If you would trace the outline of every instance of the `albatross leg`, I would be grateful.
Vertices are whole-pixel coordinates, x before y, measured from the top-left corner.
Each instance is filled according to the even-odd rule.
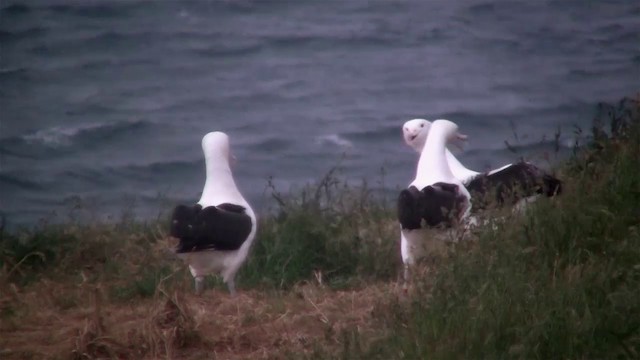
[[[405,294],[408,293],[410,281],[410,265],[408,264],[404,264],[403,275],[403,285],[402,289]]]
[[[410,273],[409,264],[404,264],[404,270],[403,275],[404,283],[406,284],[408,283],[410,279],[409,280]]]
[[[227,282],[227,286],[231,296],[234,297],[236,296],[235,281],[233,278]]]
[[[204,277],[202,276],[199,276],[195,277],[195,291],[197,295],[201,295],[204,290]]]

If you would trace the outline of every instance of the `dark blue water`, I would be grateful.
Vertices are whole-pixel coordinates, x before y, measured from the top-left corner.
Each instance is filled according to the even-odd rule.
[[[640,91],[640,3],[636,1],[310,1],[229,0],[225,1],[1,1],[0,8],[0,208],[11,224],[32,224],[55,213],[61,219],[75,214],[79,208],[100,218],[117,217],[126,209],[146,218],[158,215],[158,209],[176,202],[196,201],[203,186],[204,168],[199,140],[208,131],[221,130],[229,133],[237,162],[234,172],[241,189],[261,212],[271,201],[264,189],[270,176],[281,192],[318,179],[331,167],[341,163],[345,179],[356,182],[366,179],[373,187],[392,189],[406,185],[414,176],[416,157],[401,141],[401,124],[412,117],[455,120],[471,138],[461,161],[476,170],[503,164],[524,154],[539,162],[552,147],[546,141],[560,128],[563,151],[568,152],[573,142],[573,126],[589,127],[597,102],[614,101]],[[521,155],[507,151],[504,140],[519,146]]]

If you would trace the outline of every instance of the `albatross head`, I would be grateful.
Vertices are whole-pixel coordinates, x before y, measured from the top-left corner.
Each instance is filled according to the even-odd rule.
[[[467,136],[462,134],[457,130],[459,129],[458,125],[451,121],[442,119],[434,121],[431,125],[431,131],[436,131],[444,136],[447,142],[454,145],[459,147],[462,149],[463,142],[467,140]]]
[[[403,136],[406,144],[415,150],[416,152],[421,153],[430,132],[436,122],[440,123],[439,127],[446,133],[447,142],[457,147],[461,150],[463,149],[463,141],[467,140],[467,136],[458,132],[458,126],[454,123],[450,121],[442,119],[436,120],[433,123],[424,119],[413,119],[404,123],[403,128]]]
[[[208,133],[202,138],[202,146],[206,161],[220,162],[224,162],[227,164],[234,163],[235,157],[230,152],[229,139],[228,135],[222,132],[217,131]]]
[[[421,153],[426,141],[431,126],[431,122],[427,120],[423,119],[414,119],[408,121],[404,123],[403,128],[403,136],[405,143],[416,151],[416,152]]]

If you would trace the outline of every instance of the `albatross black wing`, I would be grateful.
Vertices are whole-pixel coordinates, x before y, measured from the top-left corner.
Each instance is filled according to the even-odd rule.
[[[543,174],[542,180],[543,186],[543,192],[547,197],[551,197],[557,195],[559,195],[562,191],[562,181],[555,177],[551,175],[547,174]]]
[[[240,248],[252,230],[252,222],[250,217],[246,213],[244,207],[232,204],[220,204],[222,205],[206,207],[200,211],[195,222],[194,227],[195,236],[192,239],[188,238],[181,242],[177,252],[185,252],[205,250],[236,250]]]
[[[461,211],[464,209],[465,197],[459,190],[458,185],[454,184],[440,182],[426,187],[422,189],[423,212],[422,216],[428,225],[432,227],[441,226],[452,227],[461,214]]]
[[[532,164],[521,161],[498,171],[481,174],[472,179],[467,186],[467,188],[474,198],[474,207],[481,208],[485,207],[489,202],[493,201],[500,205],[511,199],[514,203],[523,198],[538,194],[544,194],[548,196],[552,196],[561,192],[561,181],[547,174]]]
[[[188,238],[195,238],[194,225],[197,217],[202,208],[199,204],[191,206],[179,205],[174,208],[171,219],[170,230],[170,235],[179,239]]]
[[[399,195],[397,202],[397,216],[403,230],[404,229],[413,230],[421,228],[422,211],[420,207],[420,202],[423,195],[415,186],[412,186],[407,189],[402,190]]]
[[[450,227],[459,216],[464,206],[465,198],[460,192],[456,184],[442,183],[437,183],[427,186],[420,191],[416,187],[412,186],[402,191],[399,196],[397,203],[397,209],[398,219],[401,225],[402,229],[412,230],[421,228],[421,223],[424,218],[427,225],[431,227],[441,226]]]
[[[243,206],[235,204],[229,203],[225,203],[218,205],[217,208],[227,211],[239,214],[243,214],[246,210]]]

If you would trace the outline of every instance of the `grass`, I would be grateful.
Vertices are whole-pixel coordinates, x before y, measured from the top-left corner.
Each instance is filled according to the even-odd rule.
[[[238,277],[239,295],[232,299],[219,281],[209,281],[213,288],[200,297],[193,295],[193,281],[185,266],[170,255],[166,221],[135,222],[127,215],[119,223],[44,225],[11,233],[0,231],[0,358],[121,358],[328,359],[571,358],[636,358],[640,357],[640,132],[640,107],[637,100],[626,100],[616,106],[602,106],[588,143],[576,151],[572,158],[558,168],[564,181],[562,197],[538,200],[523,216],[511,216],[507,221],[475,231],[474,240],[453,244],[415,277],[408,294],[397,281],[399,270],[398,231],[393,208],[374,196],[366,185],[348,186],[331,171],[316,184],[287,195],[272,189],[275,211],[261,218],[259,237]]]
[[[273,189],[274,198],[278,206],[276,215],[261,222],[259,239],[253,248],[251,257],[240,273],[241,283],[271,288],[287,289],[299,282],[314,278],[321,282],[336,288],[377,280],[389,280],[395,276],[398,255],[396,250],[398,231],[391,211],[372,195],[365,183],[356,189],[336,180],[331,170],[317,186],[304,189],[294,197],[285,197]],[[391,261],[379,262],[379,258],[386,258]]]

